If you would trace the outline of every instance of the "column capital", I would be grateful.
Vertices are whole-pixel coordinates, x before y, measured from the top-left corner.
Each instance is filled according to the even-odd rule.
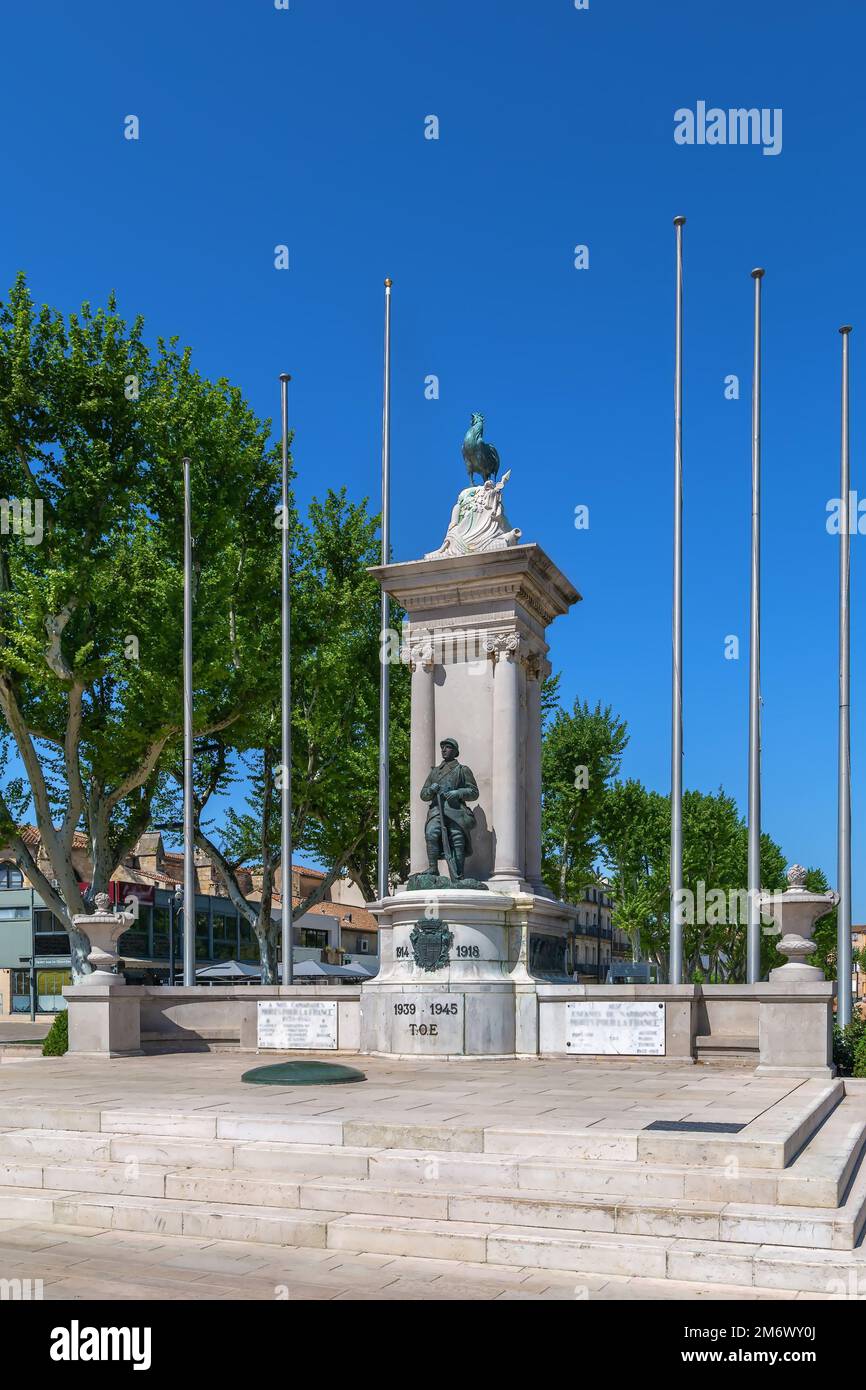
[[[528,679],[541,683],[551,674],[552,667],[550,662],[538,652],[531,652],[523,659]]]
[[[401,662],[408,665],[413,673],[419,665],[424,671],[432,671],[435,664],[435,656],[432,638],[428,635],[422,635],[401,647]]]
[[[484,645],[485,652],[495,662],[503,658],[510,661],[516,661],[521,658],[526,646],[525,641],[516,630],[510,632],[491,634],[485,638]]]

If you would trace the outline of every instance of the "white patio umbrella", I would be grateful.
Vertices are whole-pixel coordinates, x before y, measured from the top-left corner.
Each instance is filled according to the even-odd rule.
[[[244,982],[260,979],[261,973],[260,968],[251,964],[234,960],[218,962],[201,968],[196,971],[196,980],[202,980]]]

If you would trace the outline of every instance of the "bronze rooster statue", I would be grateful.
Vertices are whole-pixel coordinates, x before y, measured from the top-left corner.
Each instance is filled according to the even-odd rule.
[[[500,457],[495,447],[483,440],[484,418],[480,413],[472,413],[471,424],[464,438],[462,452],[471,484],[477,472],[484,482],[491,478],[496,479],[500,468]]]

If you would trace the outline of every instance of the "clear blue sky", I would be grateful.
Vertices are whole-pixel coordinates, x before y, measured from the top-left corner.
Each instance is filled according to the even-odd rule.
[[[145,313],[150,335],[176,333],[194,346],[201,370],[235,380],[263,415],[277,414],[279,371],[290,370],[300,500],[334,483],[377,500],[380,442],[382,277],[394,284],[394,550],[409,559],[438,544],[463,472],[459,446],[471,411],[479,409],[511,475],[507,511],[526,539],[539,541],[583,593],[585,601],[550,633],[565,696],[607,701],[628,720],[632,738],[623,770],[666,792],[669,782],[673,215],[686,214],[685,785],[729,790],[745,805],[752,267],[764,264],[764,823],[790,857],[822,865],[835,883],[837,541],[825,532],[825,503],[838,492],[838,325],[853,322],[853,483],[866,489],[858,428],[859,330],[865,333],[862,68],[866,15],[857,0],[730,0],[724,7],[643,0],[592,0],[585,12],[566,0],[292,0],[287,12],[267,0],[196,3],[43,0],[3,15],[1,258],[4,284],[25,267],[37,296],[67,309],[116,289],[127,314]],[[783,109],[783,152],[772,158],[756,147],[675,145],[673,111],[697,104]],[[860,872],[866,744],[860,711],[865,634],[863,537],[853,540],[855,921],[866,918],[866,875]],[[291,270],[272,268],[276,243],[289,245]],[[725,635],[740,635],[741,660],[724,660]],[[740,400],[724,399],[724,376],[740,375]],[[590,506],[590,531],[574,530],[574,507]],[[573,269],[575,244],[589,245],[590,269]],[[124,117],[140,117],[140,140],[124,140]],[[424,400],[426,375],[440,376],[440,400]],[[439,117],[440,139],[424,140],[425,116]]]

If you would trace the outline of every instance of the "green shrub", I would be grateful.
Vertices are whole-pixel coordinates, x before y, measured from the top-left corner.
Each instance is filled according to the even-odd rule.
[[[853,1077],[862,1078],[866,1077],[866,1037],[862,1037],[856,1045],[854,1052],[853,1071]]]
[[[43,1043],[42,1056],[63,1056],[68,1050],[68,1013],[65,1009],[55,1015],[49,1031]]]
[[[866,1075],[866,1070],[860,1074],[855,1070],[857,1050],[866,1042],[866,1018],[855,1008],[850,1024],[843,1029],[834,1024],[833,1041],[833,1055],[838,1074],[842,1076]],[[866,1048],[863,1048],[864,1065],[866,1063]]]

